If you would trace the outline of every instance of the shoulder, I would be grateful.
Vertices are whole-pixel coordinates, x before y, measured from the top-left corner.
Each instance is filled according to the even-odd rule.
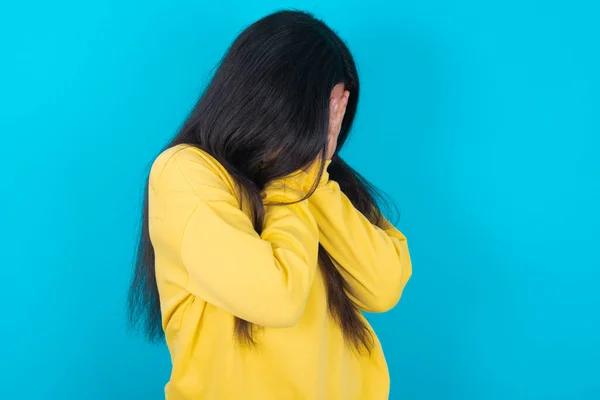
[[[230,176],[221,164],[206,152],[196,147],[189,145],[178,145],[167,149],[160,154],[153,162],[149,178],[149,187],[156,192],[159,192],[169,188],[179,190],[186,188],[196,191],[209,187],[233,192],[233,182]]]

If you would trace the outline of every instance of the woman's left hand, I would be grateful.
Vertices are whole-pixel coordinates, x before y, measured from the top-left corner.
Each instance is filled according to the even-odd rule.
[[[337,146],[337,142],[348,102],[349,95],[351,94],[346,89],[339,97],[333,94],[330,100],[330,117],[328,135],[328,140],[326,160],[330,160],[335,153]]]

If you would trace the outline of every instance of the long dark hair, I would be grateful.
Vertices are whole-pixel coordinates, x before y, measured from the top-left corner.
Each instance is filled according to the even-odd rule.
[[[195,146],[209,153],[228,171],[253,211],[252,217],[255,230],[260,233],[263,227],[264,209],[261,191],[267,182],[286,175],[308,165],[326,150],[329,119],[329,99],[334,86],[342,82],[350,94],[338,141],[337,151],[343,147],[353,122],[359,97],[359,82],[355,64],[347,45],[326,25],[306,12],[282,11],[270,15],[251,25],[238,36],[222,60],[210,83],[180,131],[168,147],[184,144]],[[148,202],[146,189],[142,220],[142,228],[137,257],[128,299],[129,319],[134,328],[140,326],[151,341],[161,340],[163,336],[160,305],[155,272],[155,257],[148,229]],[[349,298],[347,284],[324,248],[319,246],[319,264],[325,278],[329,312],[340,327],[345,337],[355,349],[369,351],[373,344],[373,338],[356,304]],[[383,220],[376,201],[378,197],[376,189],[347,164],[336,153],[328,170],[331,178],[336,181],[355,207],[374,224],[381,225]],[[253,343],[253,324],[236,317],[234,330],[238,339],[245,343]]]

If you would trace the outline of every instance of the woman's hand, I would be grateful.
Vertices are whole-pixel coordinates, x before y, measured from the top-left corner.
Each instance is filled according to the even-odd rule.
[[[340,84],[333,88],[330,100],[330,114],[326,160],[330,160],[335,153],[337,146],[337,142],[348,102],[349,95],[350,95],[349,91],[345,90],[343,84]]]
[[[344,84],[340,83],[333,88],[330,99],[330,114],[328,134],[328,142],[325,156],[325,160],[331,160],[336,151],[338,138],[347,106],[350,93],[344,88]],[[322,159],[322,153],[320,153],[318,157],[305,168],[304,171],[308,171],[318,162]]]

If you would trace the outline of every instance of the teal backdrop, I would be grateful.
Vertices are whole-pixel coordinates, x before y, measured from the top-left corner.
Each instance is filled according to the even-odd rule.
[[[277,8],[302,8],[322,17],[347,40],[357,59],[363,87],[357,122],[345,157],[393,198],[400,210],[399,227],[409,236],[415,273],[398,307],[388,314],[369,316],[384,346],[392,379],[392,400],[600,399],[600,4],[592,0],[536,1],[532,0],[264,1],[14,1],[0,5],[1,253],[0,399],[62,399],[161,399],[171,366],[165,347],[152,346],[127,331],[124,320],[124,305],[138,223],[142,186],[149,163],[181,124],[226,48],[243,27]]]

